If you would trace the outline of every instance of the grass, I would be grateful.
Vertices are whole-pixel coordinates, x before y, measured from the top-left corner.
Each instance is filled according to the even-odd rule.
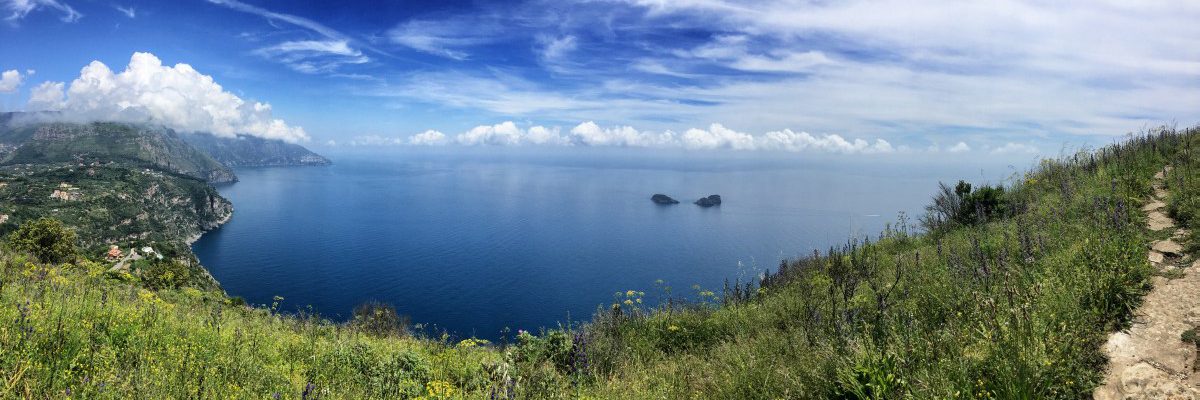
[[[697,289],[698,301],[669,300],[651,306],[639,290],[622,293],[586,323],[518,334],[514,343],[503,345],[438,336],[382,332],[355,324],[337,325],[306,314],[282,315],[272,308],[247,308],[217,292],[192,288],[149,290],[136,278],[126,281],[108,278],[100,265],[89,261],[47,266],[10,252],[0,255],[0,398],[275,398],[615,398],[707,398],[730,399],[823,398],[1083,398],[1099,383],[1105,360],[1100,348],[1108,333],[1126,325],[1149,285],[1152,271],[1144,253],[1151,236],[1144,228],[1140,203],[1150,195],[1151,176],[1170,161],[1177,176],[1192,168],[1189,142],[1200,140],[1196,130],[1159,129],[1103,149],[1047,160],[1005,185],[1002,195],[1006,210],[920,233],[903,218],[878,237],[854,240],[808,257],[789,261],[754,284],[734,283],[718,294]],[[1192,179],[1175,177],[1171,209],[1189,213]]]

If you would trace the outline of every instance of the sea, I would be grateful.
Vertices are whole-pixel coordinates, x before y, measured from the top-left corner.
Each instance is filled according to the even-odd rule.
[[[598,308],[607,308],[629,290],[643,292],[646,308],[667,298],[700,301],[699,291],[721,292],[726,282],[753,282],[783,261],[840,245],[853,238],[876,237],[884,228],[919,230],[918,219],[940,180],[1001,183],[1016,171],[1008,164],[975,159],[870,155],[771,154],[610,149],[404,148],[327,151],[331,166],[248,168],[235,170],[241,181],[217,189],[235,205],[233,219],[194,242],[194,252],[228,293],[260,306],[276,302],[281,311],[316,313],[335,322],[348,320],[355,306],[372,300],[391,304],[424,334],[499,340],[521,330],[535,331],[588,321]],[[714,193],[723,197],[722,205],[705,209],[691,202]],[[657,205],[649,199],[658,192],[681,201],[675,205]]]

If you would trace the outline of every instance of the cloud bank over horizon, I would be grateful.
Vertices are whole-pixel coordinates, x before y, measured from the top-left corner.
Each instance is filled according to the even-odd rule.
[[[369,147],[373,148],[393,146],[410,147],[488,147],[600,147],[701,150],[760,151],[795,153],[816,153],[850,155],[864,155],[924,152],[958,154],[975,151],[970,145],[961,141],[946,147],[935,145],[919,149],[905,145],[895,145],[883,139],[848,138],[838,134],[814,134],[786,129],[756,135],[731,129],[719,123],[710,124],[708,128],[691,128],[682,132],[638,130],[631,126],[621,125],[604,127],[592,121],[582,122],[569,129],[555,126],[520,124],[509,120],[492,125],[480,125],[452,136],[436,130],[428,130],[409,136],[362,135],[340,142],[333,140],[325,142],[325,146]],[[1040,150],[1033,144],[1008,142],[998,146],[982,146],[988,154],[1036,154]]]
[[[133,54],[126,69],[116,73],[101,61],[93,61],[82,69],[79,76],[68,85],[63,82],[46,81],[31,89],[26,111],[59,111],[55,118],[73,121],[93,121],[97,120],[148,123],[157,123],[184,132],[205,132],[224,137],[234,137],[239,134],[282,140],[293,143],[309,141],[309,136],[302,127],[289,125],[281,119],[273,117],[271,104],[246,101],[226,90],[209,76],[200,73],[188,64],[181,63],[166,67],[154,54],[139,52]]]

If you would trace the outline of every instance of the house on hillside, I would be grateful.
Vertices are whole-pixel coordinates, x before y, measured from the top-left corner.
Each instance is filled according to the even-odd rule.
[[[111,245],[109,249],[105,254],[106,260],[111,261],[118,261],[123,257],[123,253],[117,245]]]

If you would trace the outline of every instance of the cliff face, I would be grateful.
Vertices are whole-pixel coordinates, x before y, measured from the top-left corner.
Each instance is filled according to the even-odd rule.
[[[167,172],[130,168],[119,163],[96,163],[81,166],[71,163],[0,167],[0,213],[9,216],[0,226],[0,234],[10,231],[24,221],[44,216],[54,217],[77,229],[84,246],[100,248],[109,244],[122,244],[129,241],[162,242],[185,242],[205,231],[217,227],[232,215],[233,205],[207,183],[196,178]]]
[[[244,135],[229,138],[216,136],[205,133],[183,134],[184,140],[226,165],[234,167],[281,166],[302,166],[327,165],[331,163],[328,159],[296,144]]]
[[[0,125],[0,143],[4,144],[0,150],[0,165],[24,164],[118,162],[140,167],[157,169],[195,177],[213,183],[235,182],[237,178],[231,169],[184,141],[179,133],[167,128],[133,124],[96,122],[87,124],[61,123],[41,123],[13,126],[6,124]]]

